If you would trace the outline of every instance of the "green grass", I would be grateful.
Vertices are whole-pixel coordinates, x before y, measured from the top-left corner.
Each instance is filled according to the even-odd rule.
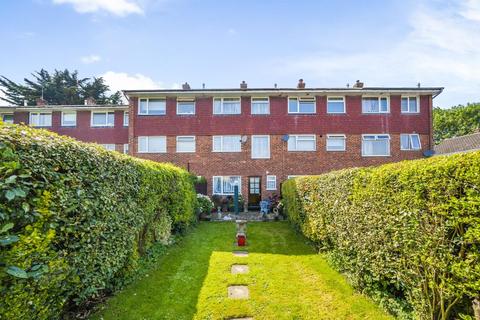
[[[147,276],[111,298],[106,304],[93,318],[98,319],[225,319],[244,316],[252,316],[256,319],[392,319],[386,313],[365,297],[353,291],[342,275],[332,269],[321,255],[317,254],[312,246],[307,243],[304,237],[294,232],[289,224],[284,222],[268,223],[248,223],[248,257],[233,257],[232,250],[239,249],[234,246],[235,223],[202,223],[178,244],[168,249],[166,254],[158,261],[158,267],[150,272]],[[250,300],[232,300],[227,297],[227,287],[231,284],[241,284],[248,285],[250,292]],[[243,275],[230,275],[231,264],[246,263],[250,266],[250,273]]]

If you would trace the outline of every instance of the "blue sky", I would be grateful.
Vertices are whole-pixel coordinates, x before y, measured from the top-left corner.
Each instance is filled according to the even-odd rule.
[[[237,87],[242,80],[247,81],[250,87],[272,87],[275,82],[280,86],[294,87],[299,78],[303,78],[309,87],[342,87],[360,78],[368,86],[415,86],[419,82],[424,86],[446,86],[444,93],[435,100],[435,105],[443,107],[480,101],[480,0],[463,0],[441,1],[433,0],[349,1],[305,0],[301,1],[221,0],[216,1],[160,0],[23,0],[19,1],[0,1],[1,30],[0,74],[17,81],[42,68],[79,70],[81,76],[103,76],[113,89],[139,89],[174,88],[186,81],[198,89],[204,82],[208,88]]]

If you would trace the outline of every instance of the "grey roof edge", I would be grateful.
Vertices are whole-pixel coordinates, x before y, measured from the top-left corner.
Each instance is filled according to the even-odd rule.
[[[62,109],[74,109],[78,110],[101,109],[128,109],[129,105],[127,104],[123,105],[104,104],[106,105],[52,105],[30,106],[20,106],[16,105],[4,106],[0,106],[0,112],[3,110],[17,110],[21,111],[23,110],[27,111],[34,110],[43,110],[47,109],[51,110]]]
[[[307,88],[303,89],[291,88],[249,88],[245,89],[237,88],[221,88],[191,89],[187,90],[179,89],[154,89],[122,90],[123,93],[127,95],[137,94],[154,93],[215,93],[236,92],[240,93],[253,92],[275,92],[279,93],[284,92],[295,92],[299,93],[304,92],[332,92],[359,93],[372,91],[410,92],[410,91],[419,92],[430,92],[436,96],[443,92],[444,87],[375,87],[353,88],[335,88]]]

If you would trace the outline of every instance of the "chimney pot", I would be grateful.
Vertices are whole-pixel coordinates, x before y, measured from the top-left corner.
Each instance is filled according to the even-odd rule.
[[[297,89],[305,89],[305,83],[303,79],[299,79],[299,81],[297,85]]]
[[[421,83],[419,82],[418,81],[417,87],[420,88],[421,87]]]
[[[356,80],[356,82],[353,86],[353,88],[355,88],[360,89],[364,87],[364,83],[362,82],[359,81],[361,80]]]
[[[243,90],[246,90],[247,88],[248,87],[246,82],[244,81],[243,80],[240,84],[240,88]]]
[[[86,106],[92,105],[96,105],[96,100],[94,98],[90,97],[84,100],[84,105],[88,105]]]
[[[186,83],[182,84],[182,89],[185,90],[191,90],[191,88],[189,84],[187,83],[189,82],[184,82]]]
[[[205,83],[202,83],[202,89],[205,89],[206,85],[205,87]]]
[[[43,106],[47,104],[45,100],[42,98],[37,98],[36,101],[36,105],[39,106]]]
[[[274,86],[275,89],[277,89],[277,83],[275,83]]]

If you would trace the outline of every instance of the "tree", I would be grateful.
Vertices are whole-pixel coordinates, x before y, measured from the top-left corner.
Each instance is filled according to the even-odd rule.
[[[64,71],[56,70],[51,74],[42,68],[41,70],[32,74],[33,79],[24,78],[24,84],[14,82],[4,76],[0,76],[0,91],[4,93],[5,97],[0,99],[15,105],[23,105],[25,100],[30,105],[35,105],[37,99],[42,97],[48,104],[57,105],[76,105],[83,104],[85,99],[90,98],[95,99],[98,104],[116,104],[121,103],[121,93],[118,91],[109,95],[109,87],[105,83],[103,77],[83,78],[79,78],[78,71],[69,72],[66,68]]]
[[[480,103],[468,103],[466,106],[462,105],[455,106],[449,109],[434,108],[433,113],[434,139],[437,144],[444,139],[473,133],[480,130]]]

